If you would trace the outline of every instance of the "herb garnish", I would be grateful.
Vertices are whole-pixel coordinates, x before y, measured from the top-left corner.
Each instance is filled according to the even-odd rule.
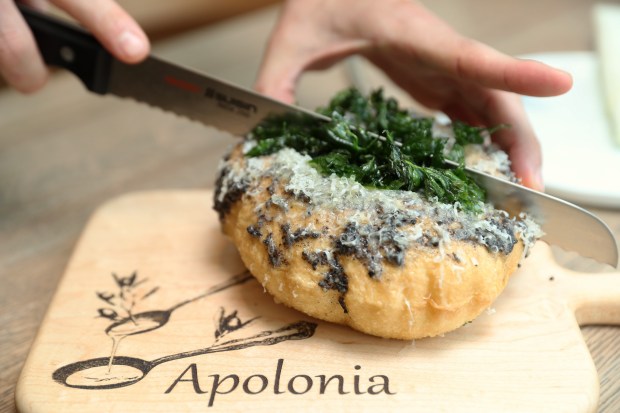
[[[464,147],[469,144],[481,144],[483,140],[482,132],[492,132],[496,129],[470,126],[460,122],[453,122],[455,138],[451,147],[447,149],[448,137],[432,137],[433,118],[413,117],[405,110],[399,108],[395,99],[384,97],[381,88],[364,97],[358,90],[351,88],[337,94],[325,108],[318,108],[318,112],[331,117],[331,122],[320,123],[313,119],[289,115],[279,116],[265,120],[252,131],[251,136],[257,144],[245,156],[253,157],[271,154],[287,146],[312,158],[310,164],[325,175],[334,174],[353,178],[358,182],[368,187],[399,190],[422,191],[427,198],[436,198],[441,203],[459,204],[462,209],[476,212],[485,198],[485,191],[464,173]],[[444,163],[445,158],[459,163],[457,168],[452,168]]]

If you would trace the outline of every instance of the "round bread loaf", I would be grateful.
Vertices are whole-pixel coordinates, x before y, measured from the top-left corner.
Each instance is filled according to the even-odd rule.
[[[245,265],[277,301],[320,319],[343,324],[369,334],[387,338],[412,339],[443,334],[469,322],[490,306],[500,293],[540,231],[537,225],[527,219],[516,220],[488,205],[476,213],[461,211],[457,207],[426,199],[417,192],[367,189],[348,177],[324,176],[307,163],[310,158],[288,148],[271,155],[254,158],[243,157],[250,142],[236,146],[222,163],[215,193],[215,208],[219,213],[224,233],[233,240]]]

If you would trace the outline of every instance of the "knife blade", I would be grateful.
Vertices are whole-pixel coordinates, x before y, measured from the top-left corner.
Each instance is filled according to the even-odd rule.
[[[152,55],[139,64],[126,64],[116,59],[90,34],[79,27],[19,4],[21,11],[32,31],[44,61],[49,65],[66,69],[74,73],[90,91],[101,95],[110,94],[126,98],[131,98],[242,137],[268,116],[290,113],[311,116],[327,122],[330,118],[305,109],[284,103],[197,71],[167,62]]]
[[[298,114],[314,117],[317,121],[328,122],[330,118],[312,111],[275,100],[255,92],[191,69],[185,68],[152,56],[137,64],[126,64],[117,60],[91,35],[79,27],[19,5],[20,9],[32,31],[43,58],[47,64],[69,70],[81,79],[87,89],[98,94],[112,94],[120,97],[131,98],[242,137],[267,117],[282,114]],[[616,267],[618,263],[618,251],[613,234],[604,222],[584,209],[559,199],[466,167],[467,173],[487,191],[488,200],[500,208],[511,212],[515,215],[522,211],[526,212],[541,225],[545,235],[542,239],[549,243]]]
[[[618,262],[618,248],[613,234],[607,225],[592,213],[578,206],[558,198],[531,189],[518,184],[496,178],[484,173],[473,173],[468,169],[469,176],[487,191],[487,202],[492,203],[496,208],[505,210],[513,216],[518,216],[521,211],[525,212],[541,226],[545,234],[541,239],[549,244],[556,245],[566,250],[577,252],[584,257],[588,257],[617,268]]]

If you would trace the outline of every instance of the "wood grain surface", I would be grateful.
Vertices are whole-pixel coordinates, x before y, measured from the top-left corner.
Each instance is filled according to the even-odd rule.
[[[20,376],[16,392],[17,407],[22,413],[68,412],[202,412],[207,408],[213,412],[337,411],[504,412],[586,413],[596,411],[598,396],[598,377],[577,323],[620,323],[620,273],[586,274],[567,271],[556,265],[546,244],[538,243],[491,308],[467,325],[439,337],[409,341],[379,339],[332,323],[317,320],[277,303],[246,270],[231,241],[222,234],[217,212],[212,209],[213,191],[145,191],[123,195],[104,204],[93,214],[68,264]]]
[[[14,412],[14,387],[30,346],[81,231],[95,208],[113,197],[134,190],[211,187],[219,157],[230,143],[230,138],[213,130],[143,106],[109,97],[99,98],[88,95],[75,79],[65,74],[58,74],[41,94],[26,97],[9,90],[0,93],[0,322],[0,411]],[[567,50],[587,50],[593,47],[589,10],[594,1],[586,0],[523,1],[518,3],[477,0],[460,3],[447,0],[436,0],[427,5],[462,32],[510,54]],[[278,11],[273,9],[192,33],[156,45],[156,52],[160,55],[248,86],[252,84],[264,45]],[[620,329],[609,325],[582,328],[599,373],[601,394],[598,412],[613,413],[620,411],[620,381],[617,374],[620,369]],[[341,66],[322,74],[309,74],[301,83],[298,96],[301,104],[311,107],[324,103],[333,92],[349,84],[348,72]],[[557,252],[562,264],[583,272],[608,270],[573,255]],[[611,226],[616,238],[620,239],[620,209],[591,209]]]

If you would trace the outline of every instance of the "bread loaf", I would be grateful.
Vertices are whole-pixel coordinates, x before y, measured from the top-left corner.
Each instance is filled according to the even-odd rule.
[[[386,338],[409,339],[440,335],[468,323],[489,307],[501,292],[529,248],[540,234],[540,228],[528,219],[515,219],[485,203],[473,211],[460,208],[458,204],[444,203],[415,191],[367,188],[351,177],[324,174],[310,164],[311,157],[290,148],[283,148],[272,154],[254,157],[244,156],[257,143],[251,137],[231,150],[222,163],[215,193],[215,208],[219,213],[223,230],[234,242],[245,265],[276,301],[323,320],[347,325],[362,332]],[[510,178],[506,155],[497,149],[480,147],[466,150],[468,161],[490,168],[497,174]]]

